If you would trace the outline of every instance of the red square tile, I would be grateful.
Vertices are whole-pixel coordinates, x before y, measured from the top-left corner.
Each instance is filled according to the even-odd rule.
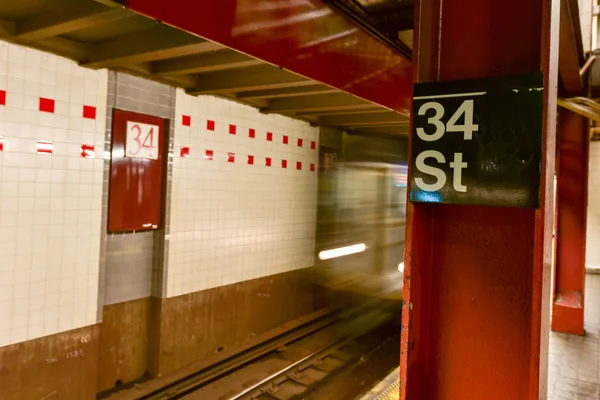
[[[0,90],[0,105],[5,105],[6,103],[6,91],[2,90]]]
[[[182,115],[182,125],[185,126],[191,126],[191,116],[187,115]]]
[[[232,163],[235,161],[235,153],[229,152],[227,155],[227,162]]]
[[[315,164],[311,164],[310,167],[310,171],[313,172],[315,171]]]
[[[229,134],[235,135],[236,133],[236,125],[234,125],[230,124],[229,127]]]
[[[0,136],[0,151],[3,151],[4,139],[4,137],[2,136]]]
[[[253,129],[249,129],[249,137],[251,138],[255,138],[255,130]]]
[[[302,162],[298,161],[296,163],[296,169],[298,170],[302,170]]]
[[[208,160],[213,160],[214,158],[214,151],[212,150],[206,150],[205,153],[205,159]]]
[[[184,158],[189,158],[190,156],[190,151],[189,147],[181,147],[180,150],[180,156]]]
[[[207,120],[207,130],[214,131],[215,129],[215,121],[209,120]]]
[[[288,136],[284,135],[283,138],[283,144],[288,144],[289,139]]]
[[[248,155],[248,159],[247,162],[249,165],[253,165],[254,163],[254,156],[252,155]]]
[[[95,156],[95,149],[93,145],[89,145],[83,144],[81,146],[81,157],[84,158],[94,158]]]
[[[49,155],[53,154],[53,143],[52,141],[38,140],[37,143],[37,154],[45,154]]]
[[[83,118],[92,119],[96,119],[96,107],[92,106],[88,106],[84,105],[83,108]]]
[[[266,140],[268,141],[272,141],[273,139],[273,134],[271,132],[267,132],[266,136]]]
[[[265,165],[268,167],[270,167],[272,164],[271,165],[272,159],[268,157],[265,160]]]
[[[316,149],[316,143],[315,141],[311,141],[311,149],[314,149],[312,150]]]
[[[54,113],[55,103],[56,102],[52,99],[44,98],[40,98],[39,101],[39,110],[43,112],[45,112]]]
[[[287,168],[287,160],[282,160],[282,168]]]
[[[303,145],[303,139],[299,138],[297,141],[297,143],[298,147],[302,147]]]

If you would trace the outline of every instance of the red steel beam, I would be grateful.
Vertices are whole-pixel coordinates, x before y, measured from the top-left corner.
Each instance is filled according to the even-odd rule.
[[[584,316],[585,270],[588,176],[589,143],[588,136],[588,122],[586,118],[568,110],[562,110],[559,122],[558,139],[559,151],[557,171],[557,190],[556,259],[555,290],[552,317],[552,330],[560,332],[584,335]]]
[[[415,81],[420,82],[499,76],[544,71],[545,105],[540,207],[535,209],[438,204],[408,204],[407,209],[403,322],[401,349],[401,400],[472,399],[501,400],[509,399],[538,400],[547,398],[547,379],[551,245],[553,188],[558,68],[558,34],[561,0],[418,0],[416,4]]]
[[[579,10],[577,1],[567,0],[561,0],[560,25],[560,35],[559,72],[566,96],[577,96],[582,94],[583,88],[580,72],[581,62],[583,58],[583,52],[581,32],[579,21]]]
[[[187,0],[125,0],[126,7],[139,13],[298,74],[407,115],[410,108],[412,93],[412,65],[411,61],[334,11],[320,0],[227,0],[209,1]]]

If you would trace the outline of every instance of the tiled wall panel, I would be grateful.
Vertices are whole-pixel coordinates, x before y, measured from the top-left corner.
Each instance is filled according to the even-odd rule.
[[[0,158],[0,347],[96,323],[97,307],[103,166],[102,152],[104,139],[107,87],[107,72],[85,69],[66,59],[0,41]]]
[[[170,241],[168,255],[169,266],[168,271],[167,293],[170,297],[311,266],[314,262],[315,222],[317,190],[318,130],[303,122],[279,116],[262,114],[253,108],[210,96],[193,97],[177,90],[176,104]]]
[[[587,226],[586,264],[595,267],[600,267],[600,247],[596,244],[600,242],[600,142],[596,141],[590,142],[589,157],[588,195]]]
[[[106,156],[102,201],[103,207],[101,261],[101,289],[99,301],[100,305],[108,305],[152,296],[163,297],[163,276],[166,266],[163,257],[164,237],[169,231],[169,216],[168,212],[161,230],[132,233],[107,233],[107,226],[110,160]],[[111,71],[108,78],[108,110],[106,121],[105,153],[110,155],[112,131],[112,112],[114,108],[157,116],[169,120],[169,131],[164,132],[170,138],[164,141],[165,145],[172,143],[174,110],[175,106],[175,88],[166,85],[123,73]],[[167,193],[165,206],[168,211],[170,204],[170,177],[172,160],[169,159],[166,170],[165,183]],[[97,317],[101,318],[101,312]]]

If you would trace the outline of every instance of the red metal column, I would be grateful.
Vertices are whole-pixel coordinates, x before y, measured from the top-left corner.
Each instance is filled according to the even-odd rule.
[[[552,330],[561,332],[584,335],[584,306],[585,260],[587,205],[588,167],[589,144],[588,135],[587,119],[568,110],[563,110],[560,115],[559,128],[557,135],[559,151],[557,171],[557,201],[558,211],[557,218],[555,290],[552,317]]]
[[[528,209],[430,204],[412,204],[408,206],[401,366],[401,400],[446,399],[492,400],[497,399],[545,399],[547,388],[547,365],[550,294],[550,264],[552,251],[553,179],[555,148],[559,0],[419,0],[417,4],[415,80],[420,82],[517,74],[543,70],[545,74],[546,96],[540,209]]]

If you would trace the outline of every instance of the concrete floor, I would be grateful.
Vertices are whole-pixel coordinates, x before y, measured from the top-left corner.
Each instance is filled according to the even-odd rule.
[[[586,275],[585,322],[586,335],[582,337],[554,332],[550,333],[549,385],[548,400],[600,400],[600,275],[594,274]]]

